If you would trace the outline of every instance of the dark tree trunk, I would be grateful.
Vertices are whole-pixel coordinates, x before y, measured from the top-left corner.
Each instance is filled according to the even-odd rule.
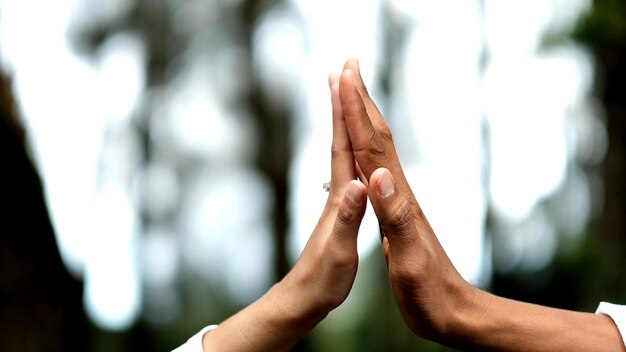
[[[604,165],[604,207],[599,226],[601,243],[599,247],[602,252],[598,270],[603,275],[598,275],[600,294],[609,299],[626,302],[626,234],[626,3],[622,1],[604,0],[595,0],[593,11],[580,25],[574,36],[591,48],[596,58],[596,70],[597,74],[596,91],[605,109],[606,124],[608,135],[608,148]]]
[[[89,326],[82,310],[82,284],[68,274],[61,260],[45,203],[40,179],[27,153],[25,133],[18,119],[9,81],[4,75],[0,78],[0,190],[0,351],[87,351]]]

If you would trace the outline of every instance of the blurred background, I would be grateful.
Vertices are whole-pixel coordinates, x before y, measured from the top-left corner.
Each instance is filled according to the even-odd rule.
[[[327,75],[339,71],[347,57],[359,57],[365,81],[391,126],[405,171],[427,216],[459,271],[472,283],[500,295],[561,308],[594,311],[600,299],[626,303],[626,81],[626,2],[607,0],[478,0],[474,1],[348,0],[322,1],[284,0],[0,0],[1,115],[0,312],[0,349],[7,351],[170,351],[207,324],[218,323],[259,297],[292,267],[322,211],[326,196],[321,184],[329,179],[331,122]],[[394,305],[378,240],[377,225],[370,208],[359,236],[360,269],[349,299],[297,346],[295,351],[449,351],[411,335]]]

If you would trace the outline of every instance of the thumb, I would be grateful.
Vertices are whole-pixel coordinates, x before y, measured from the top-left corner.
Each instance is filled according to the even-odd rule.
[[[370,185],[369,196],[383,232],[389,243],[392,248],[398,245],[399,249],[404,248],[414,239],[417,233],[415,210],[413,206],[406,198],[395,186],[395,181],[393,176],[389,170],[385,168],[379,168],[374,171],[370,178]]]
[[[367,201],[367,189],[364,184],[356,180],[352,180],[348,185],[346,192],[339,206],[333,229],[333,235],[341,248],[350,247],[356,247],[356,240],[361,222],[365,212]]]

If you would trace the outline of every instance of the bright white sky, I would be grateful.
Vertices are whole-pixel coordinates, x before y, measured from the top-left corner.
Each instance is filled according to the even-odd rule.
[[[148,229],[153,236],[140,233],[133,184],[137,170],[137,144],[130,133],[130,117],[145,89],[143,42],[131,33],[118,34],[103,46],[93,61],[87,62],[73,53],[65,35],[72,14],[95,16],[86,0],[63,1],[1,0],[0,47],[4,67],[11,71],[46,188],[46,194],[63,258],[71,271],[85,278],[86,309],[95,322],[108,329],[123,329],[134,321],[141,305],[141,279],[160,287],[173,286],[179,255],[211,279],[226,283],[227,289],[243,301],[255,298],[272,277],[269,215],[272,204],[265,179],[246,164],[254,147],[254,130],[248,117],[230,109],[220,80],[204,81],[197,78],[223,74],[198,58],[190,59],[171,90],[163,93],[165,117],[156,134],[183,152],[220,163],[218,169],[205,168],[187,185],[178,184],[166,157],[145,173],[151,201],[172,207],[179,191],[193,194],[183,208],[184,245],[176,244],[168,234],[173,229]],[[451,258],[465,277],[475,282],[489,281],[491,248],[485,240],[485,213],[490,201],[498,217],[510,227],[529,222],[536,236],[516,235],[506,256],[517,262],[509,265],[547,263],[553,254],[556,230],[545,215],[536,215],[537,204],[558,191],[568,177],[576,146],[571,143],[572,113],[585,105],[592,78],[590,60],[582,50],[570,44],[544,54],[538,51],[541,36],[550,28],[568,29],[578,15],[590,7],[589,0],[488,0],[483,15],[477,1],[425,1],[389,0],[393,15],[410,24],[405,45],[392,70],[393,95],[381,106],[393,127],[405,170],[424,209]],[[327,74],[339,71],[345,58],[357,56],[375,98],[382,102],[376,82],[386,53],[381,52],[381,0],[317,2],[295,0],[288,2],[305,20],[302,24],[294,11],[270,11],[255,33],[255,65],[273,100],[289,95],[298,113],[293,141],[295,158],[291,172],[292,257],[296,257],[314,226],[325,201],[321,185],[328,179],[331,130]],[[377,223],[371,210],[358,240],[362,258],[378,246]],[[111,16],[127,8],[127,1],[90,1]],[[490,169],[486,170],[484,125],[489,129]],[[489,51],[487,65],[480,71],[482,49]],[[588,218],[589,208],[581,207],[578,216]],[[582,200],[589,188],[576,187]],[[220,60],[232,64],[231,52]],[[226,72],[237,72],[229,65]]]

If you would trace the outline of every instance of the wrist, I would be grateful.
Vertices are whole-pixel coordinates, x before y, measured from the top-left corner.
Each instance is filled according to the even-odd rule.
[[[455,300],[450,304],[449,317],[440,334],[437,339],[440,343],[454,347],[460,347],[467,346],[473,341],[481,339],[481,334],[485,333],[484,321],[491,319],[489,315],[493,308],[495,296],[491,294],[473,286],[467,282],[463,282],[464,284],[459,286],[456,291]]]
[[[307,296],[308,293],[303,285],[292,285],[289,280],[283,280],[274,285],[262,299],[267,303],[267,313],[269,318],[266,321],[268,325],[268,329],[279,332],[282,334],[287,333],[299,339],[307,334],[328,314],[328,310],[322,308],[315,304],[313,299]]]
[[[266,294],[250,305],[220,324],[218,328],[204,335],[202,340],[205,351],[217,350],[250,351],[287,351],[314,328],[325,316],[310,310],[298,291],[279,281]]]
[[[449,346],[461,349],[499,349],[505,346],[515,345],[526,339],[521,332],[529,332],[535,325],[529,317],[541,317],[542,312],[532,312],[534,305],[513,301],[490,293],[469,285],[472,289],[466,290],[463,301],[463,308],[459,309],[454,320],[455,329],[450,329],[447,336]],[[549,337],[533,333],[529,336],[546,339]],[[538,330],[543,331],[546,327],[542,327]]]

